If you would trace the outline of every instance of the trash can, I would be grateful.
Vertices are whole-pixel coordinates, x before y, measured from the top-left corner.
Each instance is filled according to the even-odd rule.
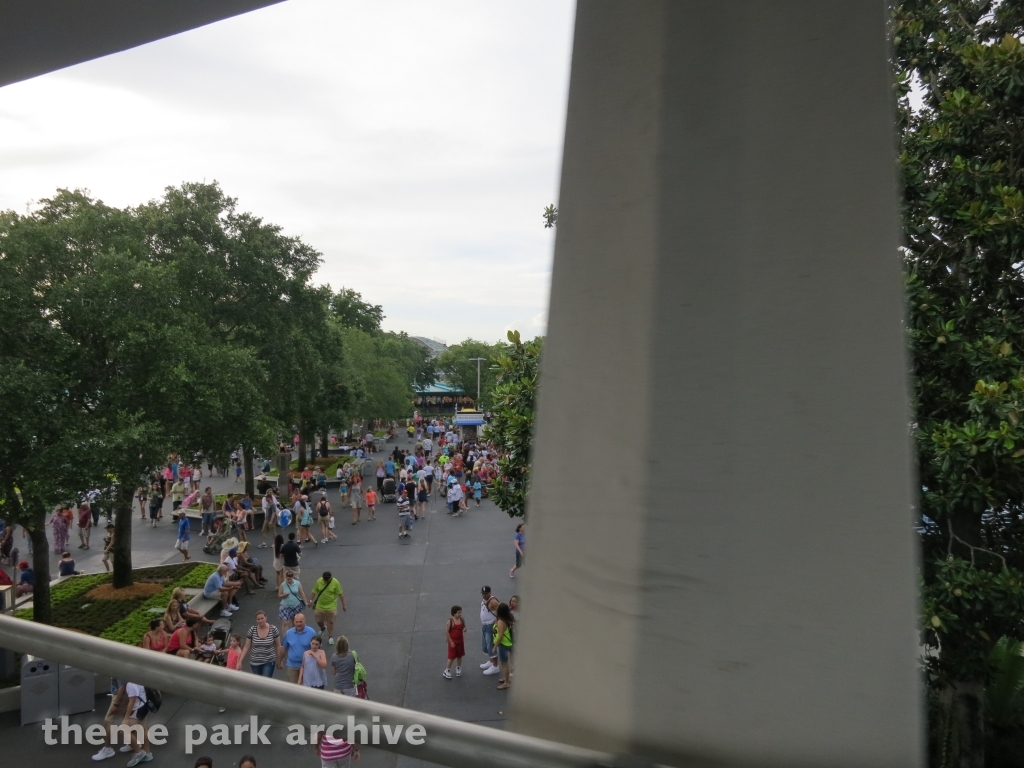
[[[60,663],[58,675],[58,715],[71,715],[94,710],[96,674]]]
[[[25,654],[22,658],[21,673],[21,725],[44,721],[47,717],[56,719],[58,715],[58,664]]]

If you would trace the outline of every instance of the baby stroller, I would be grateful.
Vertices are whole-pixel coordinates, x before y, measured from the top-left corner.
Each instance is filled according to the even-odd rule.
[[[204,553],[211,555],[219,555],[222,550],[223,543],[232,537],[235,525],[229,521],[225,519],[218,530],[209,536],[203,548]]]
[[[207,637],[212,638],[217,647],[218,651],[213,657],[211,664],[218,666],[226,666],[226,654],[219,652],[227,649],[231,631],[232,623],[230,619],[222,618],[214,622],[208,632]]]
[[[394,478],[388,477],[383,480],[381,495],[381,501],[387,503],[394,503],[397,499],[397,488]]]

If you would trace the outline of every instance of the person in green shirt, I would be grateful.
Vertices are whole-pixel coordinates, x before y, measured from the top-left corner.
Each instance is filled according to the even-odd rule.
[[[322,634],[326,628],[329,646],[334,644],[334,626],[337,610],[337,603],[340,599],[342,611],[348,611],[341,583],[326,570],[314,586],[311,599],[314,609],[314,618]]]

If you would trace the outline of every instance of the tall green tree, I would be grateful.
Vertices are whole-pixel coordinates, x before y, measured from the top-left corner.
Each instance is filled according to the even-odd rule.
[[[901,0],[893,10],[893,55],[898,87],[903,208],[916,444],[921,485],[923,641],[933,650],[926,659],[931,694],[929,754],[933,765],[980,768],[985,764],[984,690],[992,675],[991,652],[1000,636],[1024,639],[1024,392],[1024,133],[1020,130],[1024,107],[1024,7],[1019,3]],[[910,97],[916,93],[923,103],[914,109]]]
[[[298,238],[284,235],[280,227],[237,209],[237,203],[215,183],[188,183],[166,189],[163,197],[137,209],[155,260],[172,270],[182,299],[189,310],[202,318],[210,334],[222,344],[251,350],[255,358],[246,383],[258,385],[259,397],[249,401],[244,419],[229,411],[205,424],[201,450],[222,463],[235,448],[242,447],[246,492],[254,492],[253,451],[270,452],[279,435],[297,425],[304,432],[324,388],[323,371],[336,363],[341,352],[328,337],[329,290],[312,286],[312,277],[321,262],[321,255]]]
[[[50,621],[49,584],[50,549],[45,530],[46,516],[58,503],[74,499],[84,490],[105,482],[101,465],[93,461],[100,432],[88,417],[87,406],[74,365],[75,349],[60,326],[52,321],[50,287],[64,275],[76,269],[76,256],[52,245],[61,235],[43,222],[0,212],[0,514],[9,525],[22,524],[31,537],[33,546],[33,568],[36,578],[34,620],[45,623]],[[84,241],[91,237],[88,230],[103,224],[93,221],[91,227],[76,228],[75,235]]]
[[[31,393],[38,407],[60,403],[59,419],[89,447],[68,453],[64,461],[76,463],[89,477],[79,477],[75,494],[97,485],[113,487],[115,519],[114,586],[131,585],[131,508],[134,491],[146,471],[162,464],[169,450],[199,450],[210,436],[207,425],[225,417],[243,419],[250,415],[249,404],[259,396],[251,375],[256,362],[251,349],[225,343],[210,333],[204,317],[194,311],[173,267],[153,256],[151,238],[135,213],[114,209],[79,192],[62,191],[28,215],[5,214],[2,233],[4,270],[16,271],[18,263],[42,263],[28,282],[33,302],[26,305],[23,288],[19,311],[37,327],[47,327],[63,375],[51,377]],[[39,520],[33,489],[54,481],[46,476],[54,464],[23,465],[19,476],[6,483],[5,504],[15,504],[18,490],[23,504],[32,505],[33,520]],[[26,352],[18,349],[10,362],[14,370],[25,370]],[[69,483],[59,491],[68,499],[72,490]]]
[[[508,349],[505,343],[490,344],[472,339],[467,339],[461,343],[450,346],[436,358],[435,363],[437,370],[444,375],[448,382],[467,395],[476,398],[479,371],[480,398],[477,407],[486,410],[493,406],[492,397],[497,377],[495,364],[499,356]],[[473,358],[483,358],[479,363]]]
[[[372,334],[380,331],[382,322],[385,317],[381,305],[373,305],[363,300],[362,295],[352,289],[344,288],[331,298],[330,307],[331,311],[343,328],[354,328]]]
[[[349,417],[362,423],[378,419],[388,420],[406,418],[411,415],[415,384],[429,383],[434,377],[432,362],[426,350],[404,334],[386,333],[367,333],[357,328],[341,327],[340,333],[348,360],[349,380],[352,384],[352,398],[349,407]]]
[[[492,488],[491,495],[497,505],[511,517],[524,517],[530,482],[530,468],[535,407],[542,339],[538,337],[531,341],[522,341],[519,331],[508,331],[508,339],[510,344],[496,359],[497,380],[492,394],[493,408],[493,419],[486,432],[486,437],[492,441],[500,457],[498,462],[499,478]]]

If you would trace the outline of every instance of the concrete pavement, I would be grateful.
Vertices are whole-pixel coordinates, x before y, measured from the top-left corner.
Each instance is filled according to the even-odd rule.
[[[487,583],[503,601],[516,592],[521,576],[510,579],[507,572],[513,563],[513,521],[487,500],[458,519],[446,515],[443,501],[432,499],[426,518],[416,523],[411,539],[398,540],[395,505],[380,505],[376,521],[350,525],[350,510],[341,508],[337,490],[328,494],[336,513],[338,542],[304,548],[301,580],[308,594],[322,571],[330,570],[343,585],[349,611],[339,614],[334,635],[346,634],[368,671],[369,698],[394,705],[501,728],[508,713],[508,692],[496,690],[496,676],[483,676],[478,665],[485,659],[480,647],[479,588]],[[309,748],[284,746],[284,730],[271,733],[272,747],[206,747],[190,757],[184,755],[183,725],[189,723],[249,722],[241,712],[219,715],[214,707],[169,696],[153,720],[167,724],[172,733],[166,746],[155,748],[156,760],[164,765],[191,766],[197,754],[211,754],[217,767],[235,765],[240,756],[252,750],[263,766],[317,766],[317,758]],[[16,713],[0,716],[0,743],[28,764],[41,748],[54,758],[84,765],[95,748],[80,746],[44,746],[38,726],[18,727]],[[164,519],[155,530],[136,517],[133,529],[133,550],[137,566],[179,561],[166,509]],[[446,680],[440,675],[446,660],[445,623],[454,604],[462,605],[467,625],[467,654],[461,678]],[[278,599],[273,588],[240,599],[241,609],[235,615],[233,631],[244,635],[252,623],[255,609],[262,608],[276,625]],[[368,748],[361,764],[368,766],[412,766],[420,763]],[[99,565],[96,546],[78,560],[90,572]],[[273,587],[270,549],[256,549],[253,554],[265,565]],[[216,492],[240,489],[229,477],[211,482]],[[71,718],[83,724],[100,721],[102,711]],[[214,558],[203,554],[194,535],[195,558],[213,563]],[[104,763],[118,766],[128,760],[120,754]],[[258,532],[251,537],[254,547],[260,539]],[[97,707],[104,707],[107,699],[97,699]],[[312,623],[312,610],[306,609],[307,620]]]

